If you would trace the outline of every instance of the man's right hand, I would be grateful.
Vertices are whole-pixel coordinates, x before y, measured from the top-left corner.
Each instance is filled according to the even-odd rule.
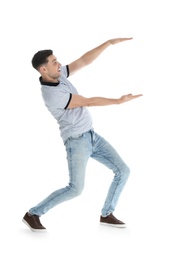
[[[130,94],[125,95],[121,96],[120,100],[119,98],[119,103],[122,103],[132,100],[141,96],[143,96],[143,94],[134,95]]]

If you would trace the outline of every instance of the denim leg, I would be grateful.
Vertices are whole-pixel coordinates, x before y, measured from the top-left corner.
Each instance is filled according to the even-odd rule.
[[[114,148],[103,138],[95,133],[93,135],[93,154],[90,156],[99,162],[103,164],[113,171],[114,175],[114,177],[110,186],[108,192],[106,199],[101,211],[102,216],[104,217],[108,215],[114,211],[121,193],[126,183],[129,176],[130,170],[123,160],[121,158]]]
[[[84,186],[85,174],[87,162],[90,156],[92,149],[90,134],[84,134],[80,136],[77,136],[77,138],[70,138],[66,141],[65,146],[67,153],[67,159],[69,171],[69,184],[65,187],[57,190],[52,193],[42,201],[36,206],[30,209],[29,211],[31,214],[35,214],[39,216],[46,213],[49,210],[59,204],[63,202],[71,199],[76,197],[76,196],[80,195],[83,190]]]

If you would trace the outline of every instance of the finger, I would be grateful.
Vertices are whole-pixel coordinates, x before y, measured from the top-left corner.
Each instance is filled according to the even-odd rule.
[[[139,95],[134,95],[133,98],[135,98],[143,96],[143,94],[137,94]]]
[[[126,40],[130,40],[134,38],[131,37],[129,38],[124,38],[121,40],[125,41]]]

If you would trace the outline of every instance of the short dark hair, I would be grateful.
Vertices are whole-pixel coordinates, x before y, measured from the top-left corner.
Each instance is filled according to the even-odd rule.
[[[49,49],[45,50],[41,50],[36,53],[35,54],[33,57],[31,63],[32,61],[32,66],[37,70],[38,70],[40,66],[48,62],[48,57],[53,54],[53,51]]]

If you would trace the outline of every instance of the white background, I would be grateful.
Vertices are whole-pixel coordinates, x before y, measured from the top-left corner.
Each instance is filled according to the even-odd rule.
[[[1,219],[1,259],[70,259],[143,259],[175,259],[174,244],[175,219],[174,206],[174,144],[174,84],[175,37],[174,28],[175,23],[173,1],[151,0],[143,1],[131,0],[94,0],[82,1],[78,0],[50,1],[40,0],[34,1],[1,1],[0,7],[1,47],[0,61],[1,81],[1,100],[0,104],[1,122],[0,148],[1,152],[0,177]],[[49,231],[45,234],[34,234],[21,221],[24,214],[30,207],[34,206],[53,191],[66,185],[68,178],[66,155],[57,124],[45,107],[41,96],[38,73],[31,67],[31,59],[34,53],[41,49],[51,48],[61,64],[67,64],[78,58],[87,51],[113,37],[133,37],[133,40],[109,47],[93,64],[81,71],[70,79],[77,88],[80,94],[88,97],[93,96],[117,97],[129,93],[138,94],[142,93],[143,97],[118,106],[90,108],[96,131],[110,141],[130,167],[131,174],[120,199],[114,215],[128,224],[126,229],[116,229],[99,226],[100,211],[113,175],[108,169],[94,161],[90,160],[87,168],[86,185],[83,193],[80,197],[55,207],[40,219]]]

